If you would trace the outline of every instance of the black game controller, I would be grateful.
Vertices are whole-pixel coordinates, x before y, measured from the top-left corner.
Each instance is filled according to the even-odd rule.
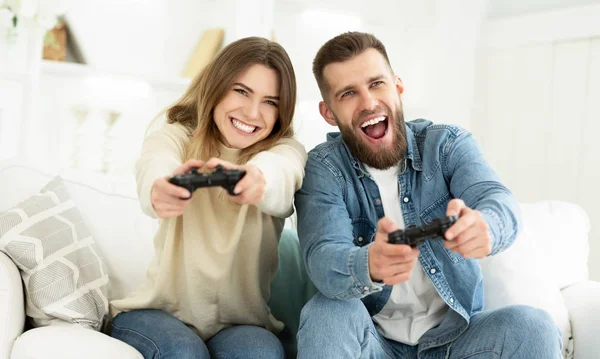
[[[432,239],[439,237],[445,239],[444,234],[448,228],[458,220],[459,216],[451,216],[433,220],[432,222],[421,227],[412,227],[401,230],[398,230],[388,234],[388,242],[394,244],[406,244],[412,247],[416,247],[428,239]]]
[[[207,173],[198,173],[198,167],[192,167],[189,172],[182,174],[175,175],[169,179],[169,182],[178,186],[185,188],[190,191],[190,195],[198,188],[216,186],[220,186],[226,189],[230,195],[236,195],[234,189],[239,180],[247,173],[243,170],[229,170],[225,169],[219,164],[214,171]]]

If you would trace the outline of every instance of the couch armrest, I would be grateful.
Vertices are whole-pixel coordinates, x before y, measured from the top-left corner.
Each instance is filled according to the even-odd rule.
[[[0,359],[9,359],[13,344],[16,338],[23,332],[25,319],[25,313],[22,280],[19,271],[11,259],[2,252],[0,252]]]
[[[17,339],[14,345],[11,359],[94,359],[116,358],[121,359],[143,359],[142,355],[134,348],[126,343],[102,333],[73,324],[57,324],[48,326],[30,329]]]
[[[567,307],[571,324],[574,346],[574,357],[577,359],[588,359],[597,358],[600,351],[600,342],[598,339],[600,336],[600,283],[593,281],[585,281],[573,285],[566,288],[561,291]]]

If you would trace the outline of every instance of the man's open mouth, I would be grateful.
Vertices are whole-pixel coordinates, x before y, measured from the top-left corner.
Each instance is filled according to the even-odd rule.
[[[388,126],[388,120],[387,116],[381,116],[374,118],[363,123],[361,126],[362,131],[369,137],[373,139],[380,139],[386,134]]]

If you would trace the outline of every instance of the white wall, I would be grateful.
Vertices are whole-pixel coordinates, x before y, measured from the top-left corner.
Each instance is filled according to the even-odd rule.
[[[179,77],[205,29],[213,27],[226,28],[225,44],[244,36],[256,35],[270,37],[272,27],[275,38],[288,50],[296,71],[299,91],[296,124],[298,136],[310,149],[325,139],[326,132],[333,130],[319,115],[317,106],[320,96],[311,71],[311,63],[319,47],[328,39],[344,31],[357,30],[372,32],[385,43],[394,69],[403,80],[406,89],[403,98],[407,120],[423,116],[437,122],[449,122],[469,127],[474,86],[476,41],[484,9],[482,0],[467,0],[469,6],[461,8],[441,0],[407,1],[383,0],[378,3],[386,14],[372,11],[372,5],[363,1],[272,0],[178,1],[156,0],[86,0],[72,3],[67,16],[89,63],[86,68],[77,70],[46,65],[43,71],[44,117],[30,126],[31,152],[44,154],[43,162],[54,161],[59,147],[50,144],[60,142],[58,134],[50,139],[48,133],[56,133],[56,123],[74,121],[67,107],[91,101],[94,106],[119,107],[118,112],[127,111],[129,115],[121,119],[132,129],[139,126],[140,132],[151,119],[149,111],[166,106],[176,97],[172,89],[162,90],[164,84],[182,84]],[[111,91],[110,78],[128,78],[142,86],[151,88],[148,105],[125,91]],[[82,90],[74,79],[92,78],[103,76],[105,86],[90,94],[90,89]],[[156,101],[154,94],[165,90],[170,95]],[[135,140],[130,147],[130,153],[138,153]],[[114,80],[111,87],[118,90],[122,82]]]
[[[473,102],[476,49],[477,38],[484,11],[484,1],[470,0],[460,4],[437,0],[427,0],[418,2],[389,0],[378,2],[379,11],[373,11],[372,3],[361,1],[303,1],[283,0],[276,3],[275,12],[275,37],[287,49],[294,64],[298,80],[299,92],[298,114],[296,121],[298,136],[310,148],[324,140],[325,132],[337,130],[326,124],[319,114],[317,106],[321,98],[312,73],[312,61],[320,46],[332,37],[345,31],[355,30],[371,32],[385,44],[394,71],[402,78],[406,90],[403,98],[406,120],[422,117],[438,122],[455,123],[466,127],[470,126],[471,106]]]
[[[487,22],[484,29],[477,73],[477,98],[473,126],[473,130],[489,159],[520,201],[527,202],[549,199],[569,201],[581,205],[590,217],[592,228],[590,240],[590,274],[593,279],[600,280],[600,189],[600,167],[598,163],[600,144],[596,137],[600,130],[600,11],[600,4],[566,9],[523,16],[497,19]],[[569,245],[567,237],[564,245]]]
[[[226,28],[225,44],[248,35],[270,36],[269,26],[274,29],[274,36],[288,51],[295,67],[299,88],[296,122],[298,135],[309,149],[324,140],[325,133],[335,129],[326,125],[316,110],[320,97],[311,70],[312,60],[319,46],[331,37],[346,30],[360,30],[374,33],[386,46],[394,69],[407,87],[403,98],[407,119],[425,117],[437,122],[456,123],[474,131],[490,160],[522,202],[554,198],[573,201],[584,206],[592,218],[593,232],[591,263],[593,277],[600,280],[600,217],[595,205],[600,198],[594,184],[600,180],[595,158],[600,152],[592,137],[598,132],[598,65],[598,40],[592,37],[600,35],[598,5],[581,8],[568,8],[566,1],[550,4],[562,10],[514,17],[500,17],[507,7],[498,7],[502,0],[466,0],[460,3],[438,0],[411,1],[380,0],[374,12],[373,3],[360,0],[203,0],[199,1],[137,0],[81,0],[73,3],[67,15],[91,66],[83,68],[45,65],[42,74],[43,107],[39,119],[29,129],[30,142],[41,161],[50,164],[58,158],[65,163],[73,158],[64,155],[65,142],[73,141],[73,105],[93,106],[98,127],[115,108],[123,114],[111,141],[123,156],[133,159],[138,154],[141,135],[156,111],[166,106],[184,90],[187,83],[179,77],[205,29],[213,27]],[[487,20],[484,15],[491,16],[490,8],[499,15]],[[118,170],[127,174],[127,161]]]

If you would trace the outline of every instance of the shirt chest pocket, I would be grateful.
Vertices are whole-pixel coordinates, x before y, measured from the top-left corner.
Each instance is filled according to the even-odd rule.
[[[370,243],[373,241],[376,229],[367,218],[357,218],[352,220],[353,234],[353,241],[355,245],[361,247]]]

